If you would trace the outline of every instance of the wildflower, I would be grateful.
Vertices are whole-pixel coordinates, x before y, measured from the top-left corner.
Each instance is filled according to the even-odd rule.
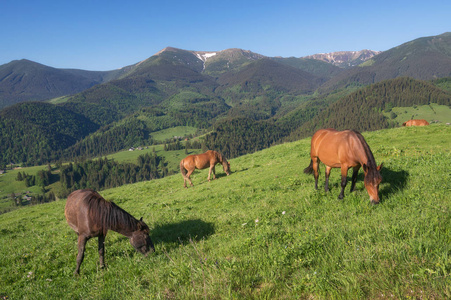
[[[286,211],[284,211],[283,210],[282,215],[285,215]]]
[[[258,223],[259,222],[258,217],[255,221],[255,223]]]

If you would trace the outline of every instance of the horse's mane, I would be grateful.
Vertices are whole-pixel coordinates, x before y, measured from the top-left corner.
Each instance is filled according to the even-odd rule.
[[[220,162],[221,163],[225,163],[223,162],[227,163],[227,161],[223,155],[219,152],[215,151],[217,158]]]
[[[367,163],[368,171],[367,176],[369,181],[371,181],[376,178],[380,177],[380,175],[377,169],[377,165],[372,152],[369,146],[360,132],[353,130],[352,130],[356,135],[360,142],[368,159]]]
[[[127,212],[115,204],[114,202],[106,200],[96,192],[94,192],[89,194],[86,198],[87,206],[88,204],[89,214],[92,220],[97,220],[102,229],[105,236],[108,229],[121,228],[128,229],[131,231],[136,231],[138,228],[138,223],[140,222]]]

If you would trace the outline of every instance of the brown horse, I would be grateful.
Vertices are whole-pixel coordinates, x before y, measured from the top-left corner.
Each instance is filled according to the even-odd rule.
[[[423,119],[412,119],[414,120],[410,120],[403,123],[402,126],[407,126],[405,127],[412,126],[426,126],[430,124],[425,120]]]
[[[379,185],[382,180],[380,173],[382,165],[377,166],[371,150],[361,134],[359,132],[347,130],[343,131],[338,131],[334,129],[321,129],[314,134],[311,141],[311,153],[310,151],[311,160],[310,165],[304,169],[304,173],[309,174],[314,173],[315,183],[315,189],[318,189],[318,177],[319,161],[323,162],[326,166],[326,172],[325,191],[328,192],[328,184],[331,168],[341,168],[341,192],[338,199],[343,199],[344,195],[344,190],[347,183],[347,173],[349,168],[353,168],[352,182],[350,192],[354,190],[358,172],[362,165],[365,174],[364,181],[365,186],[370,197],[371,203],[378,204],[380,199],[378,191]]]
[[[105,268],[104,259],[104,241],[108,230],[113,230],[128,237],[132,246],[139,252],[145,255],[150,251],[155,251],[153,244],[149,236],[149,228],[141,219],[137,220],[132,216],[113,202],[107,201],[95,191],[86,189],[87,190],[77,190],[73,192],[68,196],[65,208],[65,216],[69,226],[78,234],[78,246],[77,265],[74,274],[79,274],[80,266],[83,260],[86,242],[93,237],[98,237],[98,249],[100,260],[100,266]]]
[[[215,179],[215,164],[221,163],[223,167],[224,172],[228,175],[230,174],[230,164],[223,155],[215,151],[209,150],[203,154],[195,155],[190,155],[183,159],[180,163],[180,168],[182,175],[184,179],[184,187],[187,188],[186,181],[190,181],[189,182],[192,187],[193,185],[190,179],[190,175],[192,174],[195,169],[204,169],[209,167],[208,181],[210,181],[211,173],[213,170],[213,179]]]

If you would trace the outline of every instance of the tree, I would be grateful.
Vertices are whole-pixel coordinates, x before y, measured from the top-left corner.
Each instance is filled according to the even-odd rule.
[[[15,193],[12,193],[10,196],[13,203],[13,205],[18,206],[18,202],[17,204]]]
[[[23,181],[24,180],[21,172],[18,172],[16,179],[16,181]]]

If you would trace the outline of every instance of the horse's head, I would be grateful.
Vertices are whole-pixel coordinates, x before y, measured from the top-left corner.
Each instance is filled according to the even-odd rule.
[[[224,172],[228,175],[230,175],[231,170],[230,169],[230,163],[225,160],[224,159],[222,163]]]
[[[376,168],[372,170],[370,170],[368,166],[364,164],[363,169],[365,174],[364,183],[366,189],[370,197],[370,200],[372,204],[378,204],[380,200],[379,193],[379,186],[382,180],[382,176],[380,175],[380,171],[382,167],[382,164],[380,165]]]
[[[155,250],[154,246],[149,236],[149,232],[150,232],[149,228],[144,222],[143,223],[142,218],[138,221],[138,230],[132,232],[132,237],[131,235],[130,241],[131,245],[139,252],[147,256],[148,252],[154,252]]]

